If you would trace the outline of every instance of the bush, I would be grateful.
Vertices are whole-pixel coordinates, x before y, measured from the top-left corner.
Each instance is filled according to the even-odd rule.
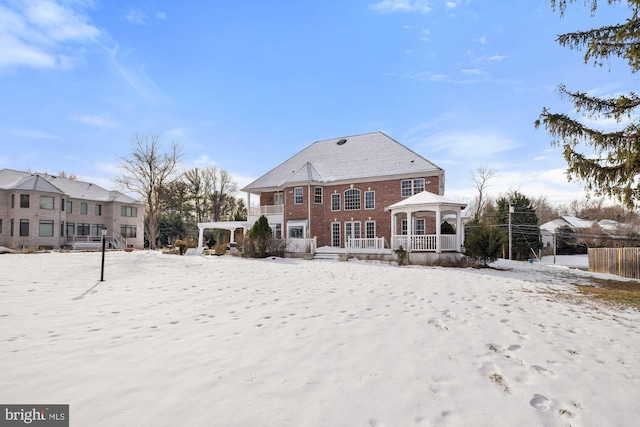
[[[178,249],[180,255],[183,255],[186,250],[187,246],[187,244],[185,241],[181,240],[176,240],[174,243],[174,248]]]
[[[262,258],[266,257],[268,254],[268,242],[271,238],[273,234],[266,217],[262,215],[249,231],[248,235],[251,242],[255,247],[255,257]]]
[[[506,235],[501,229],[484,224],[480,224],[471,229],[470,233],[465,239],[465,243],[466,255],[474,261],[486,266],[498,259],[502,252],[502,249],[507,239]]]
[[[408,264],[408,253],[401,245],[393,252],[396,254],[397,258],[398,265],[401,266]]]
[[[219,256],[227,254],[226,253],[228,244],[226,243],[219,243],[214,246],[215,255]]]

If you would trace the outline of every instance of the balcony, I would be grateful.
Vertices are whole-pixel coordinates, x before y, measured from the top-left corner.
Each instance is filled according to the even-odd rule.
[[[248,217],[249,222],[254,222],[262,215],[266,216],[270,223],[282,223],[284,210],[284,205],[267,205],[263,206],[250,206],[248,210]]]

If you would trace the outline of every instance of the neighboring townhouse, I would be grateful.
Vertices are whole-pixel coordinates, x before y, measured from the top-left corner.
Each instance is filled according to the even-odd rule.
[[[440,252],[445,249],[460,253],[461,240],[459,236],[446,247],[440,245],[440,225],[448,214],[454,213],[453,222],[462,236],[461,211],[466,206],[443,198],[445,171],[380,131],[360,135],[317,141],[242,189],[248,194],[249,226],[261,215],[266,216],[276,238],[299,239],[316,238],[318,247],[346,248],[353,252],[374,248],[392,250],[396,236],[405,236],[404,247],[408,249]],[[417,196],[426,191],[435,197]],[[406,235],[415,237],[408,241]]]
[[[562,216],[540,225],[541,237],[543,243],[545,247],[551,246],[553,243],[553,236],[557,230],[563,227],[569,227],[574,232],[576,239],[586,234],[589,234],[598,223],[594,220],[583,219],[571,216]]]
[[[102,237],[102,230],[106,230],[106,237],[109,247],[117,248],[131,247],[136,248],[144,248],[144,204],[120,192],[107,190],[94,184],[42,173],[31,173],[6,169],[1,169],[0,174],[0,246],[15,248],[40,248],[55,249],[68,247],[77,249],[99,247]]]

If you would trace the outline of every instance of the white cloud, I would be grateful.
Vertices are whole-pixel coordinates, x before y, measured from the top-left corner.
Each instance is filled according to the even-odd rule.
[[[60,137],[50,133],[44,131],[29,129],[14,129],[9,131],[9,133],[17,137],[29,139],[60,139]]]
[[[480,75],[484,75],[484,73],[482,70],[476,69],[461,69],[460,72],[464,74]]]
[[[474,153],[473,162],[481,162],[492,159],[496,154],[517,148],[518,144],[510,138],[498,132],[481,130],[479,131],[461,131],[443,132],[435,134],[426,134],[423,130],[408,138],[410,143],[417,147],[417,151],[427,153],[439,153],[440,156],[454,160],[458,160],[462,159],[469,160],[469,153]],[[433,157],[433,154],[429,154],[429,156]]]
[[[118,44],[115,47],[109,50],[109,64],[113,71],[118,75],[140,95],[149,102],[166,102],[166,97],[155,84],[147,75],[143,66],[133,66],[127,64],[131,52],[121,53]]]
[[[430,32],[428,29],[424,29],[422,33],[423,34],[420,40],[425,41],[430,41],[430,36],[429,38]]]
[[[489,58],[489,59],[494,61],[498,61],[509,58],[507,57],[509,56],[494,55]]]
[[[453,9],[457,7],[458,5],[458,3],[453,1],[447,1],[445,4],[446,9]]]
[[[406,12],[410,12],[427,13],[431,11],[431,7],[429,5],[429,1],[425,0],[384,0],[377,3],[371,4],[371,8],[379,12],[383,13]]]
[[[16,66],[24,66],[36,68],[57,68],[64,69],[72,67],[76,62],[75,58],[80,55],[77,46],[84,46],[98,42],[102,35],[101,31],[93,25],[83,9],[83,4],[76,2],[59,2],[51,0],[28,0],[20,2],[13,2],[8,6],[0,5],[0,68]]]
[[[165,20],[166,18],[166,13],[161,11],[157,11],[155,15],[155,18],[159,20]]]
[[[140,25],[145,25],[149,23],[150,19],[148,15],[137,9],[130,9],[128,13],[123,17],[128,21],[135,24]]]
[[[477,39],[473,40],[475,41],[482,44],[487,44],[488,42],[486,37],[484,36],[482,36]]]
[[[91,115],[89,114],[77,116],[74,117],[75,120],[86,124],[92,126],[100,128],[113,128],[119,126],[119,122],[115,120],[107,113],[102,113]]]

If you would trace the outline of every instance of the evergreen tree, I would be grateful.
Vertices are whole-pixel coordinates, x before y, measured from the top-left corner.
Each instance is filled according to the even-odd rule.
[[[510,203],[513,207],[513,213],[511,214],[512,234],[512,251],[513,259],[520,260],[529,258],[542,247],[538,217],[530,199],[516,191],[507,197],[504,197],[498,200],[495,221],[508,235],[508,225],[509,209]],[[508,258],[508,241],[505,248],[506,257]]]
[[[471,259],[485,266],[497,260],[501,253],[507,238],[507,237],[502,229],[488,225],[475,222],[477,223],[470,228],[469,233],[465,239],[465,251],[467,256]]]
[[[584,92],[574,91],[560,84],[558,91],[562,97],[571,102],[578,113],[582,113],[585,119],[614,119],[619,123],[626,119],[632,119],[624,129],[609,132],[592,127],[587,120],[579,121],[565,114],[552,113],[545,107],[536,123],[536,127],[543,125],[554,140],[552,144],[563,147],[569,177],[582,179],[587,190],[597,195],[615,197],[630,207],[637,205],[640,197],[640,134],[636,110],[640,103],[640,97],[633,92],[609,98],[597,98]],[[640,0],[607,0],[608,5],[627,2],[630,16],[624,23],[611,25],[586,31],[579,31],[560,35],[557,40],[561,46],[584,51],[585,64],[593,60],[594,65],[602,66],[604,61],[617,56],[626,60],[632,72],[637,72],[640,68],[640,20],[638,16]],[[551,0],[552,7],[564,15],[568,3],[576,3],[578,0]],[[598,6],[598,0],[584,0],[594,14]],[[590,147],[595,155],[579,151],[582,146]]]
[[[256,257],[263,258],[267,256],[267,247],[269,239],[272,237],[272,230],[269,225],[266,217],[263,214],[256,222],[249,231],[248,236],[255,245],[256,253]]]

